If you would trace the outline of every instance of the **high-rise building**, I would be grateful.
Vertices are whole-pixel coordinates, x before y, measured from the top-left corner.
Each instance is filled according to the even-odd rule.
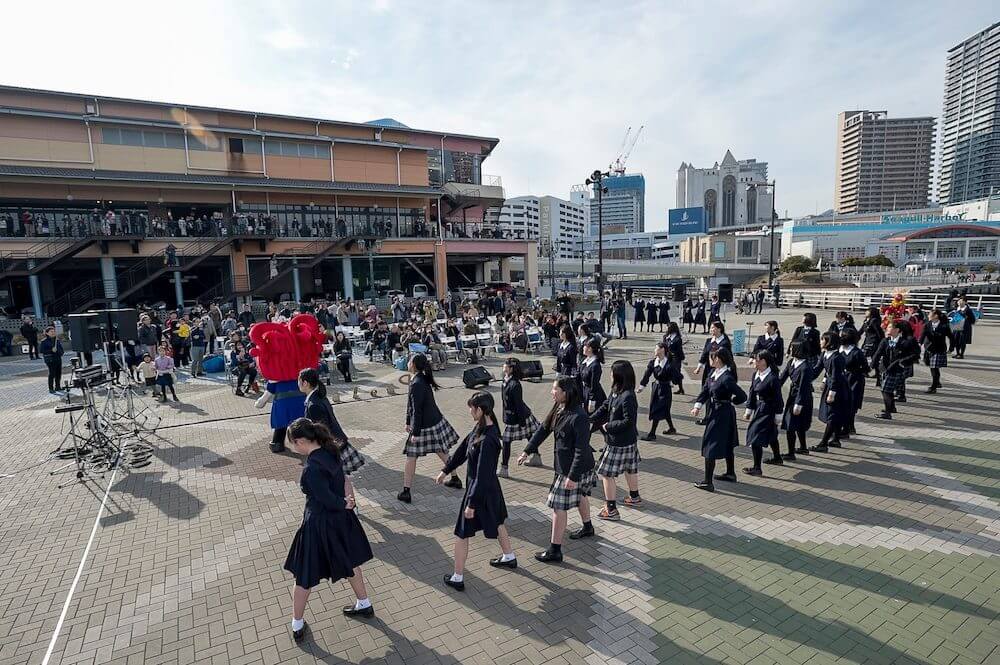
[[[837,151],[835,171],[834,210],[839,214],[918,208],[928,205],[935,126],[934,117],[889,118],[886,111],[859,110],[839,112],[837,122]]]
[[[584,209],[584,218],[588,221],[588,231],[589,226],[592,190],[590,186],[583,184],[578,184],[571,187],[570,196],[570,202]]]
[[[943,204],[952,204],[987,197],[995,189],[1000,189],[1000,21],[962,42],[948,51],[946,66],[943,113],[941,121],[941,149],[938,185],[938,201]]]
[[[590,235],[598,235],[599,218],[602,222],[604,234],[644,232],[644,210],[645,182],[643,174],[625,174],[609,176],[602,181],[608,191],[603,194],[603,199],[599,209],[597,196],[593,196],[590,201]]]
[[[759,162],[755,159],[737,160],[728,149],[721,163],[717,162],[710,168],[697,168],[692,164],[682,163],[678,170],[676,186],[676,208],[703,207],[707,232],[730,231],[755,228],[770,224],[772,209],[772,195],[763,184],[767,183],[767,162]]]
[[[500,237],[507,239],[541,240],[548,238],[558,258],[579,258],[579,239],[587,233],[587,220],[583,207],[571,202],[551,196],[523,196],[507,199],[499,209],[493,208],[486,212],[485,222],[492,225],[500,231]],[[547,249],[545,241],[538,243],[538,249],[541,254]]]

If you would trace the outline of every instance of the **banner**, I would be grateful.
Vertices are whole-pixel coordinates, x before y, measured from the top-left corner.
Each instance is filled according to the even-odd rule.
[[[703,207],[691,207],[687,208],[670,209],[668,215],[668,232],[670,236],[676,235],[693,234],[702,234],[706,233]]]

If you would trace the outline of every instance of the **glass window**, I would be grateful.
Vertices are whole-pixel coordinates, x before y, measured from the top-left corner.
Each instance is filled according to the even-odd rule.
[[[725,241],[715,241],[713,244],[713,258],[720,259],[724,259],[726,256],[726,245]]]
[[[121,136],[119,128],[112,128],[106,127],[102,129],[103,143],[107,144],[120,145],[121,143]]]
[[[161,148],[165,147],[165,140],[163,132],[151,131],[143,131],[142,133],[143,145],[147,147],[152,147]]]
[[[281,154],[281,146],[280,142],[272,140],[264,140],[265,152],[266,155],[272,155],[277,156]]]
[[[260,140],[256,139],[244,138],[244,152],[248,154],[255,154],[259,155],[262,151],[262,146]]]
[[[137,146],[143,146],[142,133],[140,130],[127,129],[123,128],[120,130],[121,134],[121,141],[122,145]]]
[[[169,148],[180,149],[184,148],[184,135],[179,133],[165,132],[164,135],[164,139],[165,147]]]

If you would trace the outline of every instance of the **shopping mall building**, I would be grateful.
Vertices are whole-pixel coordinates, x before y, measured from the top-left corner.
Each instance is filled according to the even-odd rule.
[[[510,279],[510,257],[523,257],[523,277],[530,286],[538,281],[535,241],[499,239],[482,222],[485,208],[502,204],[505,195],[498,178],[482,174],[483,163],[497,145],[499,139],[446,132],[411,129],[392,120],[356,123],[0,86],[0,305],[17,309],[36,307],[53,316],[109,305],[187,302],[229,297],[270,298],[336,295],[359,298],[423,284],[441,296],[448,290],[495,278]]]

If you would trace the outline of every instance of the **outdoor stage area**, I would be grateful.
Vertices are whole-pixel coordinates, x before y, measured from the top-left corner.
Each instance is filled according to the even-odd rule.
[[[45,460],[62,438],[63,416],[53,413],[58,401],[46,392],[44,365],[19,358],[0,362],[2,457],[0,464],[0,664],[41,663],[58,628],[50,663],[476,663],[568,665],[572,663],[905,663],[970,665],[1000,662],[1000,384],[997,380],[998,327],[982,322],[966,358],[943,371],[944,390],[927,396],[928,369],[919,366],[896,421],[876,421],[871,417],[880,401],[871,381],[857,435],[836,452],[808,456],[706,493],[693,487],[702,474],[701,429],[689,414],[698,381],[688,366],[687,395],[673,399],[678,435],[640,444],[642,509],[622,508],[622,522],[595,522],[597,538],[564,544],[565,564],[553,566],[532,559],[549,541],[550,515],[544,504],[552,473],[552,441],[543,445],[544,468],[515,467],[503,486],[519,569],[493,570],[486,561],[499,552],[495,542],[473,539],[464,594],[441,585],[442,575],[451,572],[452,533],[462,492],[432,484],[441,464],[433,457],[420,459],[411,506],[399,501],[406,395],[334,406],[336,414],[368,463],[355,478],[361,517],[376,556],[365,569],[376,618],[346,620],[339,609],[353,599],[346,582],[318,586],[305,613],[313,635],[299,645],[290,638],[291,576],[281,569],[304,508],[298,456],[270,454],[268,418],[249,398],[235,397],[224,379],[190,379],[177,386],[181,402],[153,405],[163,417],[152,464],[115,478],[104,507],[105,485],[101,481],[56,489],[66,477],[49,475],[61,462]],[[439,405],[461,434],[470,425],[459,364],[440,374]],[[606,360],[629,359],[641,374],[659,333],[631,334],[627,342],[612,341]],[[750,317],[728,315],[730,329],[751,319],[758,335],[766,319],[777,318],[787,342],[802,313],[784,309]],[[360,386],[395,384],[399,371],[359,361]],[[539,417],[548,410],[550,382],[525,383],[525,398]],[[695,362],[705,336],[692,334],[687,343],[688,362]],[[645,426],[649,391],[640,394],[640,426]],[[500,356],[484,363],[499,377]],[[737,467],[749,462],[748,449],[739,449]],[[741,385],[748,386],[750,371],[742,360]],[[543,358],[548,380],[555,359]],[[833,312],[819,312],[824,330]],[[820,438],[816,422],[809,443]]]

